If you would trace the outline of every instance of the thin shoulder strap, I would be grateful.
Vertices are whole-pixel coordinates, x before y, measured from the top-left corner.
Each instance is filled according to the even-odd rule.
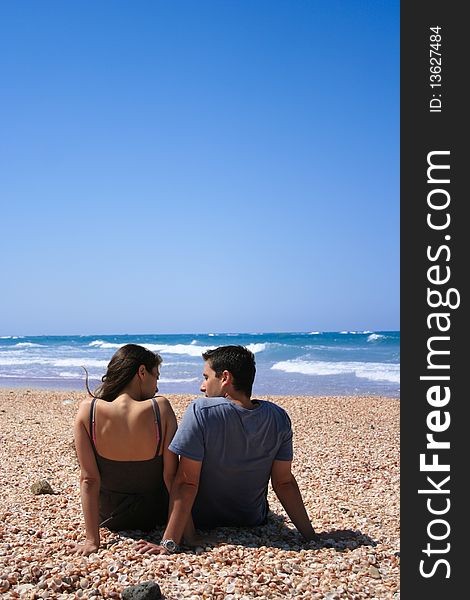
[[[157,442],[156,456],[160,455],[159,454],[160,448],[162,440],[161,419],[158,404],[155,398],[151,398],[152,406],[154,412],[156,432]]]
[[[96,439],[95,424],[95,420],[96,404],[97,398],[93,398],[92,403],[91,401],[89,420],[89,428],[90,436],[94,450],[95,448]]]

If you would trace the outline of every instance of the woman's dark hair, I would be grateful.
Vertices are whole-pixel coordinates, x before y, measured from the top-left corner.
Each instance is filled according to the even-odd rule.
[[[94,394],[90,391],[88,383],[88,373],[85,368],[86,376],[86,387],[89,394],[94,397],[108,401],[113,401],[134,377],[141,365],[145,366],[146,370],[150,373],[163,362],[159,354],[153,352],[142,346],[134,344],[126,344],[119,349],[113,356],[108,365],[106,373],[101,379],[102,384],[97,387]]]
[[[233,375],[233,385],[236,390],[241,391],[251,398],[253,384],[256,372],[255,359],[254,354],[244,346],[228,345],[230,346],[223,346],[207,351],[202,354],[203,359],[208,362],[210,366],[216,373],[218,378],[225,369]]]

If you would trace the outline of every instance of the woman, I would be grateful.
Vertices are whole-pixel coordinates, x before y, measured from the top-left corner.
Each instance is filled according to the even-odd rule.
[[[113,530],[133,529],[148,530],[166,523],[168,512],[168,498],[178,465],[178,457],[167,449],[177,428],[176,417],[168,400],[163,397],[155,397],[162,357],[141,346],[128,344],[119,349],[111,359],[101,384],[93,394],[89,391],[87,375],[86,386],[91,398],[81,402],[76,416],[74,432],[76,450],[81,469],[80,486],[86,533],[86,542],[76,549],[84,556],[96,551],[100,544],[99,526],[105,526]],[[191,520],[185,530],[187,543],[193,537],[194,529]]]

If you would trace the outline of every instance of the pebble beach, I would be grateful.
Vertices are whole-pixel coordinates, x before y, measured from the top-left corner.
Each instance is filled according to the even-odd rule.
[[[306,544],[290,522],[270,487],[268,498],[271,512],[266,526],[249,529],[222,528],[210,532],[212,544],[169,556],[155,556],[136,553],[136,541],[144,537],[158,543],[162,529],[151,532],[113,532],[101,529],[102,546],[97,553],[85,558],[73,553],[73,544],[84,540],[84,528],[79,495],[79,469],[73,443],[73,422],[82,393],[68,390],[0,389],[0,595],[5,598],[120,598],[124,588],[150,580],[157,581],[166,600],[189,599],[235,600],[295,598],[308,600],[363,599],[399,599],[399,399],[373,396],[293,397],[261,396],[280,405],[290,414],[294,433],[294,472],[319,541]],[[179,420],[194,395],[169,395],[169,399]],[[31,486],[42,479],[50,484],[54,494],[33,494]]]

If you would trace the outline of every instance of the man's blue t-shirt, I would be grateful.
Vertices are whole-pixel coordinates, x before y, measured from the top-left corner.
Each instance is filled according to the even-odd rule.
[[[255,400],[255,409],[246,409],[224,398],[198,398],[189,405],[169,447],[173,453],[202,462],[200,482],[192,513],[196,527],[209,528],[219,526],[253,526],[265,522],[268,508],[266,497],[273,460],[291,461],[293,456],[291,423],[286,411],[272,402]]]

